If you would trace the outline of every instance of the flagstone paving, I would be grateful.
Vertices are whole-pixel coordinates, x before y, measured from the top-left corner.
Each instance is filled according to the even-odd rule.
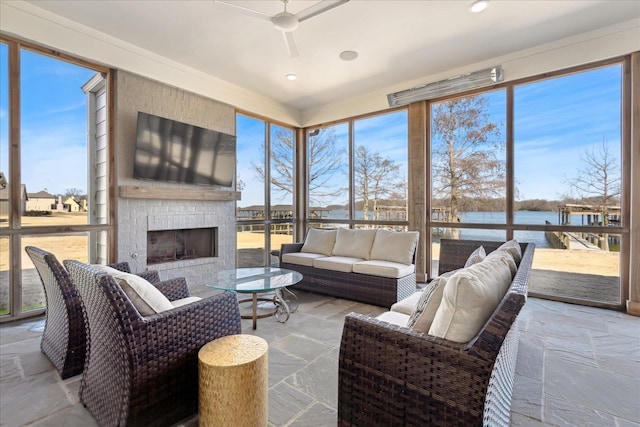
[[[640,318],[613,311],[529,298],[519,318],[518,325],[521,331],[519,354],[515,380],[511,422],[512,426],[585,426],[640,427]],[[374,316],[385,310],[379,307],[299,292],[300,307],[285,324],[278,323],[274,318],[259,319],[257,331],[251,330],[251,320],[243,320],[243,332],[263,337],[269,344],[269,426],[304,427],[336,426],[337,422],[337,374],[339,347],[343,318],[352,311]],[[96,422],[77,399],[81,375],[62,381],[39,347],[44,317],[0,325],[0,426],[95,426]],[[197,415],[177,425],[188,427],[197,427]]]

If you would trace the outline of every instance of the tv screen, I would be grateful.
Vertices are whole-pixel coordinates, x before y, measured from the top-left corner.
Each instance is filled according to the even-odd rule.
[[[236,160],[236,136],[187,124],[141,112],[138,115],[133,177],[139,179],[193,184],[231,186],[233,182]]]

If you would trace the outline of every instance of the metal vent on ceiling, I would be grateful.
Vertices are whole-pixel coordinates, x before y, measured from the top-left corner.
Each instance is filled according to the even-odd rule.
[[[503,81],[503,71],[501,66],[495,66],[490,68],[453,77],[445,80],[419,86],[390,94],[387,95],[388,101],[390,107],[394,106],[405,105],[413,102],[432,99],[465,91],[485,87]]]

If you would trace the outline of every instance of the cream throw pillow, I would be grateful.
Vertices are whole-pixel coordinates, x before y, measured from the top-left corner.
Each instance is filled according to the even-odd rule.
[[[505,250],[511,254],[513,258],[517,265],[520,263],[522,256],[520,244],[514,239],[506,242],[501,245],[497,250]]]
[[[449,277],[440,277],[436,278],[427,285],[422,292],[419,300],[410,316],[407,326],[415,331],[428,333],[443,296],[443,291]]]
[[[117,282],[142,316],[147,316],[169,310],[174,308],[170,301],[153,285],[142,277],[130,273],[126,273],[104,265],[92,265],[96,268],[112,276]]]
[[[511,282],[511,272],[505,258],[499,258],[494,260],[484,261],[467,268],[458,270],[454,275],[449,278],[445,286],[441,303],[438,308],[428,333],[434,336],[461,343],[465,343],[469,341],[477,334],[501,301],[509,287]]]
[[[486,257],[486,252],[483,246],[480,246],[472,252],[465,263],[464,267],[469,267],[479,262],[483,261]]]
[[[488,254],[483,262],[490,262],[496,259],[502,259],[506,262],[510,269],[513,278],[516,273],[518,268],[514,259],[512,255],[508,250],[504,249],[497,249],[492,252]]]
[[[377,230],[375,229],[358,229],[338,228],[332,255],[339,256],[366,259],[364,260],[369,260],[371,250]]]
[[[335,243],[337,231],[335,230],[326,230],[311,228],[307,231],[307,235],[303,246],[300,252],[322,254],[330,257]]]
[[[409,265],[413,263],[413,257],[418,240],[419,233],[414,231],[406,232],[396,232],[382,229],[378,229],[371,250],[370,259],[395,262]]]

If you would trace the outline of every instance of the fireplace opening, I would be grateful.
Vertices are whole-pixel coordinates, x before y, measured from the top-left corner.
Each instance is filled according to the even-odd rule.
[[[214,227],[211,228],[200,228],[169,230],[147,231],[147,264],[155,264],[176,261],[218,256],[217,250],[218,228]]]

